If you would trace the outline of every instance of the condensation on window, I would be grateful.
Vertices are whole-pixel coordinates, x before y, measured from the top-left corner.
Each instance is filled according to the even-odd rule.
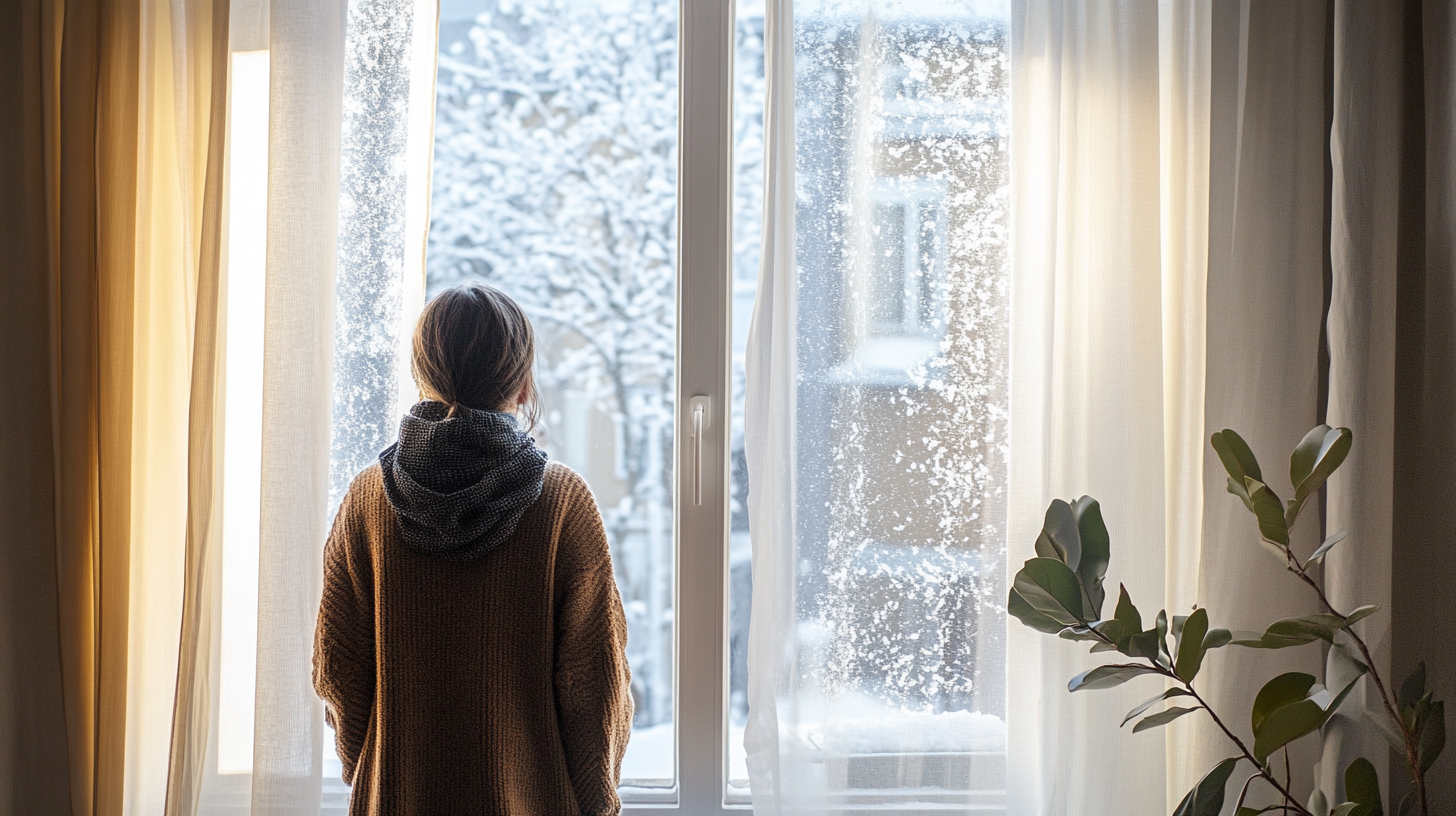
[[[354,476],[371,464],[397,436],[399,417],[396,409],[400,375],[397,351],[401,343],[409,169],[405,160],[409,139],[410,63],[414,9],[412,4],[381,0],[353,0],[349,4],[345,57],[334,334],[334,375],[330,480],[330,516],[338,505]]]
[[[350,0],[346,29],[335,294],[329,514],[331,519],[356,475],[377,461],[378,454],[397,438],[399,420],[414,396],[405,351],[422,293],[419,283],[424,201],[430,82],[433,62],[424,46],[433,43],[434,3],[430,0]],[[324,813],[341,812],[348,795],[340,786],[341,767],[331,748],[334,736],[328,735],[324,752]]]
[[[800,679],[803,696],[823,706],[821,721],[806,723],[805,738],[818,747],[854,753],[1004,750],[1004,539],[1007,438],[1008,30],[1004,3],[855,2],[797,3],[795,23],[799,302],[799,425]],[[1000,788],[993,761],[970,776]],[[853,765],[839,783],[856,788]]]

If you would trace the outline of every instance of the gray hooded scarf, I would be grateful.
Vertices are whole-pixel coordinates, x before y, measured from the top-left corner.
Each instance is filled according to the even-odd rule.
[[[386,497],[397,512],[405,544],[415,550],[449,560],[471,560],[489,552],[511,537],[525,511],[540,497],[547,457],[517,425],[514,415],[459,406],[452,417],[446,404],[427,400],[414,405],[400,425],[399,441],[379,454]]]

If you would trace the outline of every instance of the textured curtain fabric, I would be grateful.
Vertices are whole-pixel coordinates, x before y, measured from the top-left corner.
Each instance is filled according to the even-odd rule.
[[[6,34],[22,38],[13,53],[20,57],[25,194],[6,201],[25,209],[15,217],[31,231],[6,286],[17,286],[5,308],[35,310],[11,325],[28,331],[6,347],[6,357],[26,361],[6,376],[29,375],[25,391],[43,414],[17,429],[34,449],[27,468],[6,468],[7,485],[23,478],[34,499],[17,525],[26,554],[16,561],[41,572],[6,572],[8,580],[30,583],[10,597],[38,602],[20,617],[51,640],[25,658],[34,673],[56,671],[49,693],[36,699],[6,759],[6,801],[18,812],[96,814],[160,811],[164,800],[181,601],[188,463],[188,408],[194,347],[211,341],[212,322],[199,314],[198,292],[215,284],[221,131],[213,118],[225,88],[213,61],[226,30],[214,27],[216,8],[226,17],[226,2],[137,2],[11,3],[19,17]],[[37,527],[40,512],[52,521]]]
[[[1456,430],[1456,323],[1456,130],[1450,112],[1456,109],[1456,22],[1449,4],[1440,0],[1412,0],[1402,5],[1400,64],[1404,75],[1398,234],[1395,327],[1396,356],[1391,595],[1392,659],[1395,677],[1401,677],[1425,660],[1438,699],[1456,699],[1456,655],[1443,628],[1430,621],[1456,618],[1456,558],[1451,557],[1450,545],[1456,538]],[[1449,747],[1428,776],[1428,799],[1436,812],[1456,812],[1456,761]],[[1397,772],[1392,802],[1406,790]],[[1351,25],[1346,35],[1362,34]],[[1369,270],[1387,276],[1390,269]]]
[[[1456,696],[1456,656],[1430,621],[1448,619],[1456,610],[1456,561],[1449,557],[1456,507],[1456,378],[1456,279],[1451,248],[1456,231],[1452,157],[1453,28],[1449,3],[1413,1],[1387,4],[1334,3],[1331,30],[1331,170],[1329,358],[1329,422],[1353,428],[1356,444],[1341,480],[1330,482],[1326,527],[1350,530],[1351,545],[1327,566],[1326,587],[1336,608],[1374,602],[1391,611],[1365,620],[1363,632],[1386,679],[1387,695],[1423,660],[1438,700]],[[1385,752],[1351,710],[1327,732],[1319,776],[1329,785],[1353,756],[1379,757]],[[1456,763],[1448,753],[1426,774],[1426,797],[1433,813],[1456,809]],[[1394,756],[1384,781],[1390,813],[1407,791],[1403,758]],[[1371,711],[1383,708],[1380,691],[1364,680],[1362,703]]]
[[[1012,262],[1008,557],[1012,571],[1030,556],[1048,501],[1090,495],[1100,500],[1113,542],[1109,581],[1123,583],[1147,616],[1162,607],[1185,615],[1197,599],[1189,569],[1200,553],[1201,497],[1197,482],[1202,450],[1209,123],[1211,4],[1204,2],[1028,2],[1012,3]],[[1044,637],[1013,622],[1008,633],[1008,813],[1035,814],[1112,811],[1158,813],[1176,804],[1189,746],[1182,724],[1131,739],[1117,728],[1123,713],[1148,694],[1142,686],[1069,696],[1067,679],[1101,662],[1073,644]]]
[[[793,764],[801,761],[788,743],[781,744],[780,725],[790,712],[778,709],[793,698],[796,552],[795,547],[795,449],[797,326],[795,303],[797,298],[795,219],[794,56],[793,0],[769,0],[765,21],[764,192],[760,273],[745,361],[744,445],[752,482],[748,500],[752,538],[752,613],[747,654],[749,715],[744,738],[755,812],[773,816],[794,812]]]
[[[0,279],[0,430],[0,561],[0,731],[0,810],[15,813],[72,814],[72,768],[63,679],[76,680],[75,650],[67,650],[69,674],[63,668],[57,563],[59,531],[56,443],[51,353],[59,223],[56,214],[58,96],[55,92],[60,29],[48,4],[34,0],[0,4],[0,109],[7,113],[0,121],[0,256],[6,260]],[[76,747],[87,748],[86,729],[76,729]],[[89,776],[79,783],[83,792],[89,791]],[[77,773],[90,767],[77,761]]]
[[[1226,475],[1206,440],[1215,431],[1230,427],[1246,438],[1283,495],[1288,452],[1320,419],[1320,358],[1326,206],[1324,164],[1326,128],[1324,93],[1326,3],[1321,0],[1281,4],[1241,3],[1215,4],[1213,16],[1205,421],[1202,438],[1203,542],[1197,561],[1198,601],[1222,627],[1243,630],[1260,629],[1275,619],[1318,611],[1317,601],[1260,549],[1247,510],[1224,490]],[[1267,679],[1287,670],[1321,674],[1317,650],[1253,651],[1227,648],[1208,662],[1200,682],[1210,701],[1246,739],[1252,695]],[[1207,769],[1229,754],[1227,739],[1202,717],[1185,724],[1197,734],[1179,796]],[[1308,786],[1318,749],[1308,740],[1291,753],[1296,785]],[[1320,528],[1310,518],[1296,528],[1294,546],[1306,554],[1319,542]]]
[[[270,67],[266,285],[265,298],[262,465],[258,579],[257,668],[251,803],[253,816],[316,815],[320,807],[324,729],[322,707],[311,685],[312,632],[322,585],[322,549],[328,526],[329,469],[335,264],[337,231],[346,5],[345,0],[278,0],[270,5]]]

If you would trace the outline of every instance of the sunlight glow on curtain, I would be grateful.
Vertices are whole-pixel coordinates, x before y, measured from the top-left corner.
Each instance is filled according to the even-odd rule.
[[[1209,8],[1208,2],[1065,2],[1020,0],[1013,5],[1012,175],[1013,197],[1011,413],[1008,543],[1009,570],[1029,558],[1048,501],[1090,495],[1100,501],[1113,540],[1109,580],[1125,583],[1136,603],[1185,614],[1194,599],[1188,579],[1201,539],[1202,408],[1209,69]],[[1117,730],[1122,714],[1149,692],[1136,684],[1096,695],[1068,695],[1066,680],[1101,661],[1070,644],[1043,637],[1013,622],[1008,633],[1009,813],[1165,812],[1183,796],[1176,772],[1185,762],[1180,725],[1134,738]]]

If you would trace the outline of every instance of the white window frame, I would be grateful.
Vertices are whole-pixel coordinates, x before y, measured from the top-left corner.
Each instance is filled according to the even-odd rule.
[[[660,814],[665,811],[704,816],[751,810],[751,805],[727,805],[728,672],[729,422],[732,285],[733,58],[736,12],[733,0],[681,0],[679,23],[678,272],[675,466],[675,614],[676,788],[673,802],[646,803],[634,796],[623,804],[624,814]],[[693,438],[693,397],[707,397],[709,414],[701,442]],[[700,474],[700,503],[694,503],[695,474]]]

